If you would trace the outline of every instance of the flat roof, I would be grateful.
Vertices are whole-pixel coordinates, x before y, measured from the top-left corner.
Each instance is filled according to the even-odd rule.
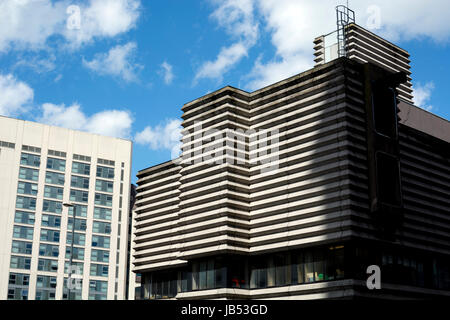
[[[450,123],[449,121],[434,114],[430,112],[408,103],[401,101],[398,106],[400,110],[399,116],[400,118],[400,123],[425,133],[434,137],[450,143]]]
[[[52,125],[47,124],[38,122],[36,121],[25,120],[11,117],[0,115],[0,119],[2,118],[10,120],[21,121],[27,123],[36,124],[44,126],[62,129],[78,132],[97,136],[103,137],[120,140],[133,143],[134,142],[130,139],[120,138],[111,136],[103,135],[96,133],[92,133],[90,132],[77,129],[71,129],[69,128]]]

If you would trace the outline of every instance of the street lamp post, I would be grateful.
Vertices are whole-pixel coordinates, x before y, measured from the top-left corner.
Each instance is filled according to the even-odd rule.
[[[69,208],[73,208],[73,215],[72,230],[71,249],[70,259],[69,266],[69,273],[67,282],[68,292],[68,300],[70,300],[71,286],[72,283],[71,280],[73,272],[72,268],[73,258],[74,238],[76,210],[76,206],[74,204],[68,203],[64,203],[63,206]]]

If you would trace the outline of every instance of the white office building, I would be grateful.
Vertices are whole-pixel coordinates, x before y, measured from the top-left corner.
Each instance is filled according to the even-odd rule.
[[[131,160],[132,141],[103,136],[4,117],[0,117],[0,299],[29,300],[65,299],[102,300],[126,299],[128,226],[129,220]],[[71,204],[75,206],[76,216],[73,220],[73,209],[62,205]],[[73,253],[71,252],[72,230],[74,230]],[[68,283],[69,271],[75,274]],[[71,257],[73,261],[72,267],[69,266]]]

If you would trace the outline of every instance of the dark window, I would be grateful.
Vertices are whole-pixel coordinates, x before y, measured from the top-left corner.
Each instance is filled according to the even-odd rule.
[[[377,132],[385,136],[392,138],[397,138],[397,109],[396,96],[395,89],[383,85],[378,84],[373,86],[373,104],[374,116],[375,128]]]
[[[380,202],[390,205],[396,206],[400,206],[402,201],[400,176],[399,163],[398,159],[394,157],[384,153],[378,152],[376,155],[377,172],[377,176],[378,192]]]

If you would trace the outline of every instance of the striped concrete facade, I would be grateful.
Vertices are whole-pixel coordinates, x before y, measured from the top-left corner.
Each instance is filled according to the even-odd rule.
[[[364,77],[364,67],[360,59],[340,58],[260,90],[250,93],[231,87],[226,87],[183,106],[183,144],[181,158],[140,171],[137,192],[133,254],[134,272],[142,274],[144,278],[161,271],[172,272],[178,287],[176,299],[206,298],[243,299],[306,299],[372,297],[361,277],[353,275],[364,273],[367,265],[361,266],[346,260],[346,277],[311,283],[293,283],[265,288],[224,287],[205,290],[182,290],[181,270],[197,259],[222,256],[236,256],[246,265],[246,259],[323,246],[331,249],[340,247],[353,248],[366,243],[375,250],[384,246],[404,252],[422,250],[438,255],[440,263],[450,256],[450,203],[446,195],[450,194],[449,141],[439,135],[419,130],[420,124],[411,120],[417,108],[403,102],[399,107],[409,112],[400,117],[399,136],[404,213],[401,225],[387,239],[379,230],[377,219],[370,209]],[[384,284],[383,298],[427,295],[450,295],[446,285],[419,288],[394,282]],[[431,116],[430,125],[450,132],[448,121]],[[369,264],[385,264],[381,257],[377,261],[367,260]],[[444,263],[442,284],[446,279]]]
[[[400,85],[397,89],[400,98],[409,103],[413,103],[413,96],[410,60],[410,56],[407,51],[363,28],[353,23],[348,25],[346,35],[347,53],[347,57],[362,63],[370,62],[393,72],[405,72],[408,78],[408,82]],[[324,35],[314,40],[315,57],[316,66],[326,63],[325,52]]]

